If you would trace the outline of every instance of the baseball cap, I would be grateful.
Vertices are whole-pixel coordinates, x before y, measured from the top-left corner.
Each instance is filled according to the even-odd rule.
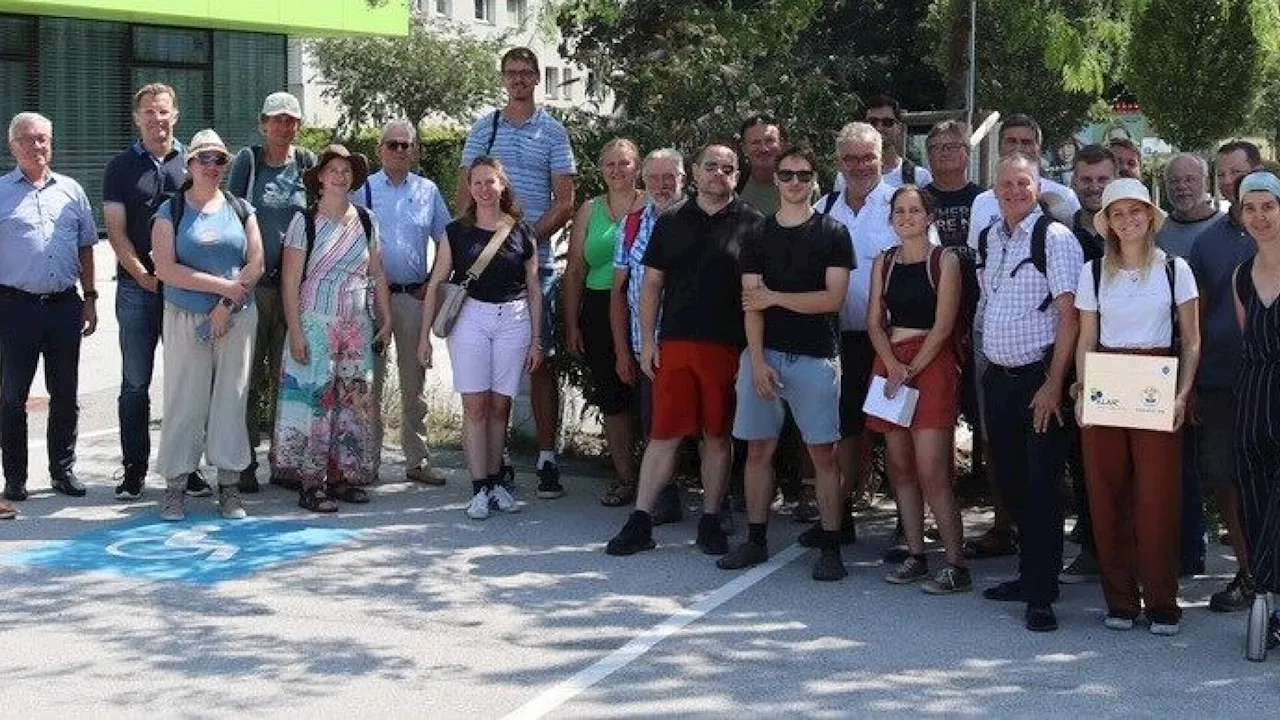
[[[298,99],[290,93],[281,91],[272,93],[266,97],[260,114],[268,117],[283,114],[301,120],[302,114]]]

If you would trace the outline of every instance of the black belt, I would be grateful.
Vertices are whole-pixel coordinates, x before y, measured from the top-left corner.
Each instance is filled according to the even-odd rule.
[[[50,304],[77,296],[77,291],[74,285],[61,290],[49,293],[33,293],[9,286],[0,285],[0,296],[4,296],[32,301],[42,304]]]
[[[392,283],[388,285],[390,293],[395,294],[415,294],[424,287],[424,283],[418,282],[419,283],[399,284]]]
[[[1047,364],[1047,360],[1040,360],[1020,366],[1005,366],[993,363],[989,364],[989,369],[997,370],[1010,377],[1017,377],[1026,373],[1044,368]]]

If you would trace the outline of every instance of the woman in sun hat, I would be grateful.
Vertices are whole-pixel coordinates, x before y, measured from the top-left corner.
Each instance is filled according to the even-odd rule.
[[[231,155],[216,132],[208,128],[195,134],[185,153],[189,179],[183,191],[160,206],[152,230],[152,254],[158,279],[164,284],[163,347],[164,377],[164,418],[155,470],[168,480],[162,516],[165,520],[182,520],[186,477],[198,468],[202,453],[217,470],[218,500],[222,516],[231,520],[245,517],[237,485],[240,472],[250,464],[250,454],[243,419],[246,408],[252,347],[257,319],[252,290],[263,273],[263,249],[257,221],[249,204],[220,190]]]
[[[281,288],[287,331],[273,447],[275,473],[300,486],[300,506],[315,512],[336,512],[337,502],[364,503],[370,499],[362,488],[376,481],[381,453],[375,439],[376,405],[372,391],[373,354],[388,341],[391,331],[388,287],[383,275],[376,226],[366,211],[349,203],[348,193],[361,187],[368,176],[368,160],[340,145],[330,145],[321,155],[316,166],[304,173],[304,182],[315,201],[311,207],[295,215],[284,236]]]
[[[1107,184],[1094,223],[1105,240],[1104,256],[1082,266],[1074,303],[1080,312],[1080,330],[1076,351],[1076,376],[1087,381],[1085,358],[1091,351],[1179,357],[1172,432],[1101,426],[1082,427],[1082,443],[1089,504],[1092,515],[1103,593],[1107,605],[1106,628],[1128,631],[1144,611],[1153,634],[1176,635],[1182,614],[1177,602],[1178,586],[1182,426],[1199,359],[1198,293],[1191,269],[1182,259],[1168,256],[1155,245],[1155,235],[1165,220],[1165,213],[1152,203],[1147,188],[1138,180],[1122,178]],[[1080,380],[1070,390],[1079,420],[1088,394]]]

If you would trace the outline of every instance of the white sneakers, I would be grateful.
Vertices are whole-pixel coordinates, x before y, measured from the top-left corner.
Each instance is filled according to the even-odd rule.
[[[173,522],[184,519],[185,482],[181,484],[173,483],[167,484],[161,515],[162,520]]]
[[[488,519],[491,507],[503,513],[515,513],[520,512],[519,504],[509,490],[501,484],[493,486],[492,490],[485,488],[474,494],[465,511],[468,517],[475,520]]]

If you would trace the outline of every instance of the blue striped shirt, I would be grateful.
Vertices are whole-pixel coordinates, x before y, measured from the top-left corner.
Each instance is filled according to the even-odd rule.
[[[524,220],[534,227],[553,204],[553,180],[555,176],[576,174],[576,166],[567,131],[562,124],[540,107],[524,123],[516,124],[496,110],[479,118],[468,133],[461,157],[461,167],[466,170],[477,157],[488,155],[495,157],[503,164],[511,180],[515,201],[524,213]],[[550,243],[538,243],[539,262],[545,267],[553,264]],[[497,118],[496,133],[494,127],[495,113]]]
[[[0,178],[0,284],[37,294],[61,291],[76,284],[80,273],[79,250],[98,242],[96,226],[88,199],[81,185],[66,175],[50,172],[44,185],[38,188],[29,181],[19,168]]]
[[[631,246],[627,248],[621,240],[623,233],[621,227],[618,234],[620,240],[616,245],[614,259],[614,268],[628,271],[627,298],[629,310],[630,339],[633,353],[638,356],[642,348],[642,335],[640,321],[641,288],[645,269],[643,259],[649,244],[657,218],[660,213],[652,203],[648,203],[643,210],[638,230]]]

